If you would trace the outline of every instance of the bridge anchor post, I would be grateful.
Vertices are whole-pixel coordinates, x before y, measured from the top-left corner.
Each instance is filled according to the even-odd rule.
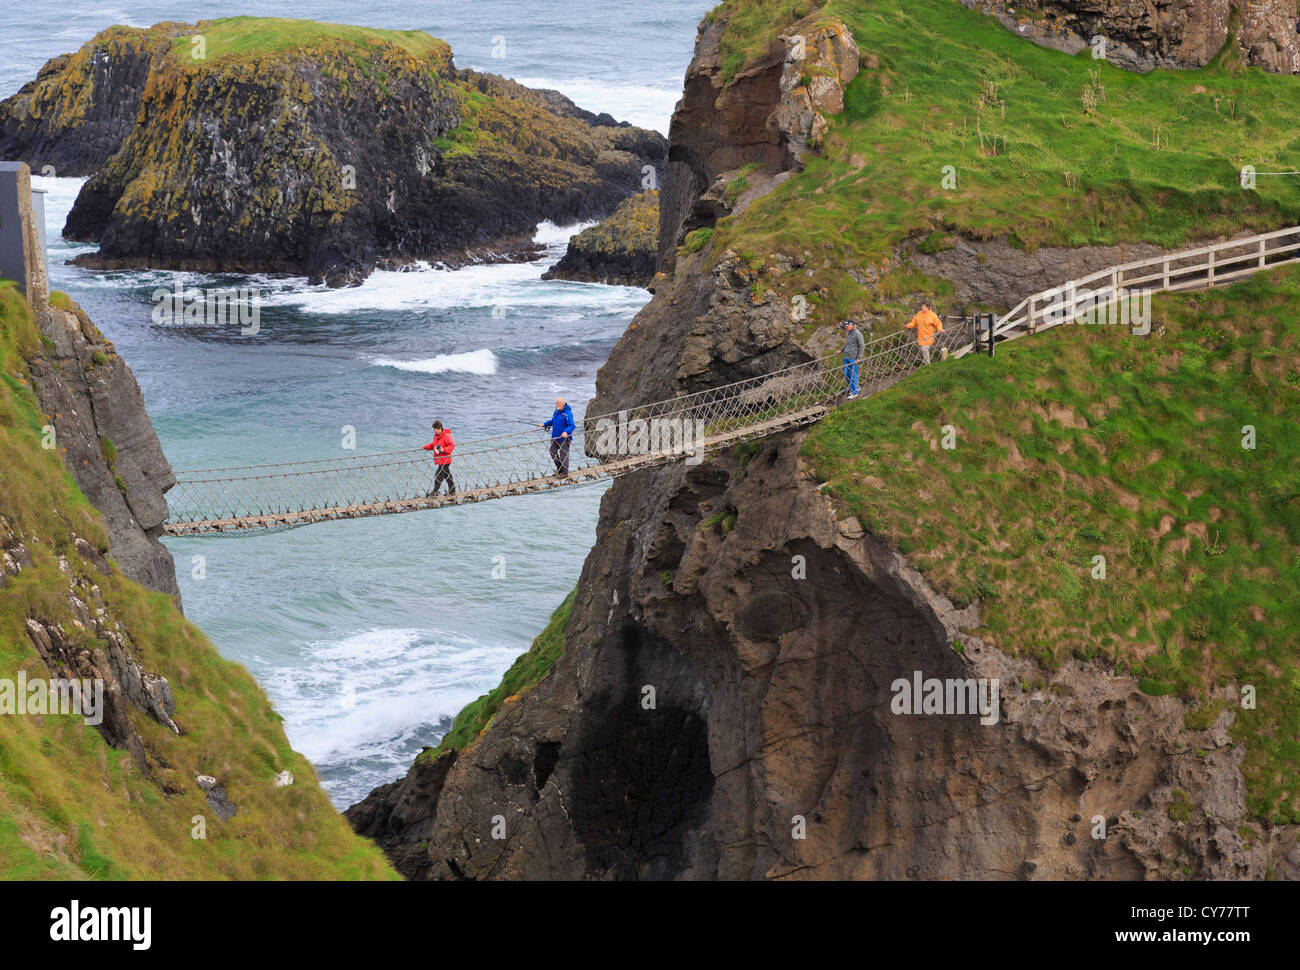
[[[977,351],[981,343],[986,340],[988,355],[993,358],[995,343],[994,334],[997,318],[993,313],[978,313],[975,318],[976,337],[975,344]]]

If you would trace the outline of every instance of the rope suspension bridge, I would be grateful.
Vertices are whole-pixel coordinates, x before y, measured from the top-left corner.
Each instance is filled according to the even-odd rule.
[[[400,513],[580,486],[703,455],[815,422],[843,400],[849,391],[840,353],[730,384],[608,414],[584,417],[568,444],[568,474],[557,475],[548,440],[533,430],[458,443],[451,462],[457,491],[433,494],[438,467],[431,452],[418,449],[379,454],[180,472],[167,497],[171,515],[163,528],[168,535],[253,534],[336,520]],[[936,335],[932,352],[935,357],[954,357],[1064,323],[1076,323],[1100,306],[1123,304],[1139,284],[1150,290],[1185,290],[1236,281],[1260,270],[1300,261],[1300,229],[1289,229],[1114,267],[1027,298],[1000,319],[970,317]],[[858,365],[861,397],[880,392],[923,366],[923,356],[910,330],[869,340]]]
[[[431,452],[418,449],[380,454],[181,472],[167,499],[171,513],[164,530],[170,535],[255,532],[333,520],[406,512],[584,485],[703,454],[811,423],[826,414],[845,395],[847,385],[838,357],[826,357],[758,377],[606,415],[588,416],[578,422],[568,445],[568,473],[558,477],[550,451],[550,439],[532,430],[458,443],[451,458],[456,492],[433,494],[438,467]],[[862,394],[874,393],[905,377],[921,364],[921,355],[909,331],[872,340],[859,366]],[[970,330],[948,330],[936,337],[936,349],[971,344]]]

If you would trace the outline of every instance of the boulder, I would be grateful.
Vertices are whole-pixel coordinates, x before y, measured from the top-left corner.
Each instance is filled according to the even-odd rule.
[[[658,193],[652,190],[627,198],[609,219],[574,236],[563,258],[544,275],[544,279],[559,279],[647,287],[655,272],[657,259]]]

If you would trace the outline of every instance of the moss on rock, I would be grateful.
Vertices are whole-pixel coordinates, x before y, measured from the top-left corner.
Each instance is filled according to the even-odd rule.
[[[563,259],[546,274],[545,278],[583,281],[638,286],[647,286],[656,272],[659,220],[658,191],[650,190],[624,200],[610,218],[573,236]]]

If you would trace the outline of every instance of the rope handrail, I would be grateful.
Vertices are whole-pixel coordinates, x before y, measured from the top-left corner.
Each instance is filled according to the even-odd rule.
[[[539,435],[535,429],[463,442],[454,449],[447,482],[434,455],[422,449],[180,473],[168,499],[172,513],[164,529],[171,534],[261,528],[466,502],[611,478],[668,461],[686,458],[818,419],[848,390],[839,353],[810,360],[779,370],[664,400],[585,417],[575,427],[570,440],[559,442]],[[921,355],[910,332],[902,331],[872,339],[857,366],[865,393],[872,393],[902,378],[921,364]],[[953,350],[974,340],[971,329],[960,327],[939,333],[935,350]]]

